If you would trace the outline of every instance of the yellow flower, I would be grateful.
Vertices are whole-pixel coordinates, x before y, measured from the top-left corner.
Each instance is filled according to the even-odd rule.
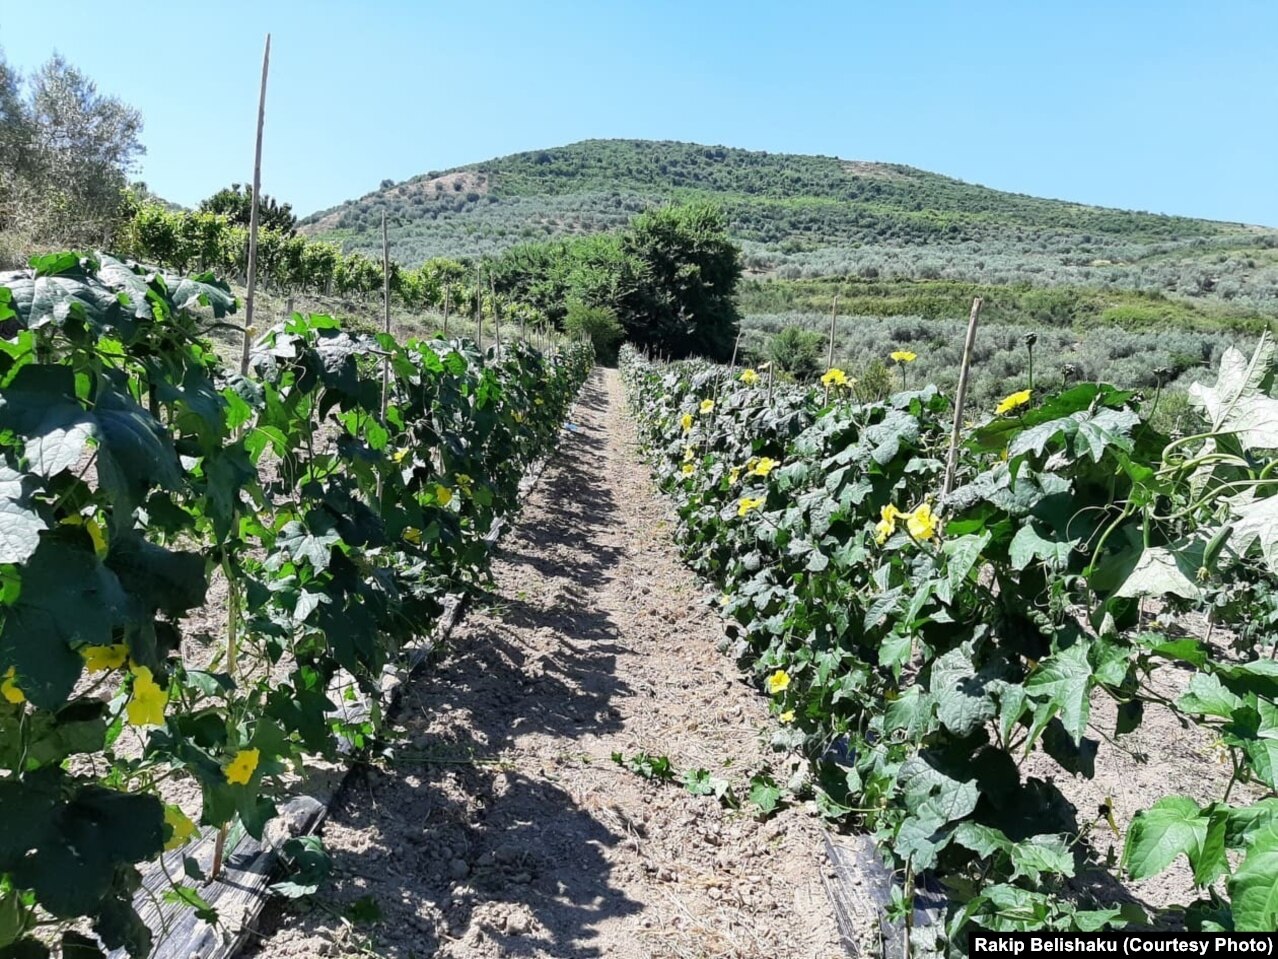
[[[925,502],[918,507],[906,517],[907,528],[909,532],[915,539],[924,540],[932,538],[935,534],[936,528],[935,519],[929,504]]]
[[[534,399],[535,405],[539,407],[544,405],[544,400],[539,397]]]
[[[756,498],[744,497],[739,500],[738,509],[738,517],[745,517],[749,512],[762,506],[765,502],[765,498]]]
[[[22,704],[26,699],[25,695],[16,683],[16,667],[11,666],[4,675],[3,680],[0,680],[0,695],[11,704]]]
[[[231,784],[246,785],[250,780],[259,763],[260,755],[260,749],[253,748],[238,751],[232,761],[225,769],[226,780]]]
[[[164,851],[170,851],[178,848],[185,844],[196,832],[196,828],[193,822],[176,805],[166,805],[164,809],[164,820],[171,830],[170,837],[164,846]]]
[[[408,455],[410,451],[408,447],[400,447],[394,451],[392,457],[393,461],[397,464],[401,463]]]
[[[688,432],[692,429],[693,421],[693,416],[689,413],[684,413],[681,417],[680,421],[684,432]]]
[[[91,673],[98,673],[117,669],[123,666],[128,657],[128,647],[123,644],[88,646],[80,648],[81,654],[85,660],[86,669]]]
[[[435,490],[435,499],[438,506],[447,506],[453,499],[453,491],[444,485],[436,485]],[[458,476],[459,485],[462,477]]]
[[[830,368],[821,378],[821,382],[823,386],[830,387],[832,386],[845,387],[849,385],[848,379],[844,371],[838,368]]]
[[[684,462],[689,462],[693,460],[695,455],[694,447],[690,445],[685,445],[683,459]]]
[[[406,541],[413,544],[420,544],[421,540],[421,531],[415,527],[407,527],[402,534],[402,538]]]
[[[768,457],[763,457],[758,459],[753,468],[749,471],[751,475],[762,477],[767,477],[771,471],[779,465],[778,462]]]
[[[1025,389],[1011,394],[1004,398],[996,407],[996,414],[1004,414],[1030,402],[1031,394],[1031,390]]]
[[[517,411],[513,413],[513,417],[516,423],[523,423],[525,418],[525,414],[521,411]]]
[[[701,415],[706,415],[713,411],[715,405],[714,401],[710,399],[707,399],[702,401],[699,408]]]
[[[747,369],[740,374],[739,380],[743,383],[749,386],[755,385],[759,379],[758,373],[753,369]]]
[[[733,466],[729,472],[729,476],[730,484],[734,484],[738,482],[741,472],[741,467]]]
[[[779,719],[781,723],[786,724],[792,723],[795,718],[795,712],[792,710],[786,710],[779,715]]]
[[[768,691],[774,695],[785,691],[789,686],[791,682],[791,678],[787,672],[782,669],[778,669],[767,678],[767,683]]]
[[[896,520],[903,515],[894,505],[888,504],[881,508],[881,519],[876,525],[876,543],[881,546],[895,531]]]
[[[685,475],[692,475],[695,471],[695,465],[692,463],[685,463],[682,467],[682,473]]]
[[[78,513],[67,517],[62,520],[62,525],[77,526],[83,526],[88,534],[93,544],[96,555],[101,558],[106,556],[109,549],[105,532],[101,523],[95,518],[86,518]]]
[[[917,355],[913,352],[905,350],[896,350],[889,355],[891,359],[899,363],[909,363],[913,362],[917,359]]]
[[[132,696],[126,708],[128,723],[135,726],[157,726],[164,725],[164,709],[167,702],[167,693],[154,681],[150,668],[143,666],[138,666],[133,669],[134,678]]]

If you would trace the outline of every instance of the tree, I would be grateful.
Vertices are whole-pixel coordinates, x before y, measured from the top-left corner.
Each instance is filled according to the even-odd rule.
[[[801,381],[812,379],[821,370],[822,356],[825,340],[820,333],[795,327],[787,327],[777,334],[769,341],[768,350],[770,358],[777,368]]]
[[[200,211],[224,215],[233,223],[246,228],[250,226],[251,214],[252,190],[250,186],[234,183],[228,188],[224,188],[201,202],[199,206]],[[297,217],[293,214],[291,204],[280,202],[263,193],[259,200],[259,226],[291,237],[296,233]]]
[[[123,218],[123,200],[129,176],[144,150],[139,140],[143,124],[139,112],[116,98],[100,94],[94,82],[56,54],[30,78],[24,98],[20,78],[0,59],[0,230],[17,224],[36,241],[72,244],[108,244]]]
[[[725,215],[713,204],[696,202],[643,213],[634,219],[622,239],[622,252],[635,263],[638,281],[633,290],[625,291],[620,318],[631,341],[663,347],[677,357],[697,353],[720,360],[729,357],[740,319],[733,298],[742,271],[739,248],[729,239]]]
[[[570,336],[575,338],[582,337],[590,339],[594,347],[597,360],[607,366],[615,363],[617,356],[617,347],[626,333],[611,309],[605,307],[589,306],[578,301],[573,301],[568,304],[566,317],[564,323],[564,331]]]

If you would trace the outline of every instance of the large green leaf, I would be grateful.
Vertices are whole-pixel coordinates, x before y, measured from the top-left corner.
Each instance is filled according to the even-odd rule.
[[[938,705],[938,717],[943,725],[956,735],[967,736],[995,715],[996,707],[987,684],[989,676],[978,676],[968,647],[960,647],[941,656],[932,665],[928,688]]]
[[[1030,453],[1041,456],[1049,444],[1058,439],[1063,440],[1068,450],[1075,456],[1080,458],[1085,455],[1098,462],[1110,447],[1129,452],[1132,447],[1131,430],[1140,423],[1139,415],[1129,410],[1101,409],[1095,412],[1081,411],[1028,429],[1016,437],[1009,447],[1009,459],[1016,459]]]
[[[1272,932],[1278,928],[1278,824],[1272,823],[1253,836],[1242,863],[1226,885],[1230,896],[1235,930],[1241,932]]]
[[[32,477],[16,471],[0,459],[0,563],[25,563],[39,546],[39,534],[48,527],[32,504],[31,495],[35,484]]]
[[[1165,870],[1179,855],[1184,854],[1192,863],[1199,857],[1207,837],[1208,819],[1193,800],[1182,796],[1169,796],[1161,799],[1150,808],[1137,813],[1128,830],[1123,858],[1124,867],[1134,879],[1146,878]]]
[[[1275,344],[1266,332],[1261,338],[1250,359],[1234,347],[1227,348],[1221,359],[1217,381],[1214,386],[1198,383],[1191,385],[1189,392],[1191,404],[1202,409],[1213,433],[1233,433],[1245,449],[1278,449],[1278,400],[1268,395],[1266,389],[1274,363]]]
[[[4,610],[4,621],[0,633],[0,663],[14,665],[21,687],[29,700],[41,709],[57,709],[65,702],[82,670],[83,660],[76,650],[83,645],[109,645],[112,641],[112,630],[127,602],[116,576],[102,564],[92,552],[69,547],[54,539],[45,539],[21,571],[21,591],[16,603]]]
[[[1080,639],[1071,646],[1044,659],[1024,684],[1026,694],[1037,703],[1034,734],[1042,730],[1054,716],[1058,715],[1066,731],[1076,743],[1081,741],[1090,713],[1090,694],[1093,683],[1092,669],[1088,661],[1088,645]]]

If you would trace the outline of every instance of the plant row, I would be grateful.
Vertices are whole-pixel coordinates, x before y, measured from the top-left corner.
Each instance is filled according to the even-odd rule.
[[[1172,441],[1140,418],[1130,392],[1084,383],[1047,396],[1016,388],[997,408],[976,412],[960,443],[953,492],[942,492],[953,411],[934,386],[897,393],[880,402],[858,402],[849,376],[832,369],[817,389],[766,385],[761,375],[695,361],[658,365],[627,349],[621,362],[630,402],[659,482],[678,508],[677,538],[689,563],[716,587],[737,652],[772,699],[778,748],[801,748],[811,760],[808,789],[824,814],[871,833],[900,881],[893,913],[909,920],[914,889],[938,883],[949,897],[944,929],[913,931],[918,948],[958,947],[964,930],[1094,929],[1131,923],[1245,930],[1278,929],[1278,664],[1272,660],[1274,633],[1241,624],[1274,623],[1270,594],[1278,555],[1278,489],[1268,452],[1278,447],[1278,401],[1271,399],[1273,348],[1264,341],[1253,358],[1227,352],[1217,386],[1194,391],[1205,423],[1200,433]],[[1208,730],[1230,761],[1214,802],[1160,796],[1130,822],[1120,863],[1108,862],[1091,831],[1094,811],[1076,809],[1066,794],[1070,777],[1093,777],[1102,739],[1121,759],[1122,741],[1155,709]],[[1174,909],[1147,910],[1098,891],[1114,886],[1107,873],[1137,880],[1161,872],[1183,855],[1192,869],[1192,886]],[[1150,612],[1158,606],[1166,619],[1191,609],[1206,612],[1216,627],[1213,639],[1158,630]],[[1155,670],[1188,677],[1183,694],[1169,699],[1149,682]],[[1116,726],[1100,726],[1094,705],[1107,697],[1115,703]]]
[[[390,335],[352,335],[330,317],[297,315],[257,339],[247,374],[223,364],[204,336],[236,306],[226,287],[211,279],[164,276],[113,259],[66,253],[35,259],[30,269],[0,277],[0,615],[0,954],[39,958],[59,932],[62,948],[148,952],[153,937],[132,906],[142,863],[187,843],[198,829],[238,821],[256,837],[273,816],[283,777],[314,755],[334,757],[343,740],[366,741],[381,716],[349,724],[329,694],[339,681],[374,693],[383,668],[436,621],[444,596],[485,576],[485,536],[497,517],[513,508],[526,466],[552,448],[567,410],[593,362],[589,346],[574,344],[547,355],[515,342],[481,354],[467,341],[396,342]],[[184,619],[203,607],[219,618],[207,649],[183,633]],[[206,877],[190,857],[167,895],[201,905],[194,883]],[[165,801],[174,780],[198,785],[200,813]],[[225,584],[226,600],[213,602],[213,581]]]

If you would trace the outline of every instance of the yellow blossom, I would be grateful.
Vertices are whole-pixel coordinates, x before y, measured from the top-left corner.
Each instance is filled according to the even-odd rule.
[[[778,669],[767,678],[767,685],[769,693],[774,695],[785,691],[789,686],[791,682],[791,678],[787,672],[782,669]]]
[[[685,445],[683,457],[683,462],[689,462],[693,460],[695,456],[695,451],[693,446],[689,445]]]
[[[915,539],[922,540],[930,539],[935,535],[936,529],[935,519],[929,504],[925,502],[918,507],[906,517],[907,528],[909,532]]]
[[[421,540],[421,530],[415,527],[410,526],[405,529],[402,534],[402,538],[406,541],[413,544],[420,544]]]
[[[252,748],[238,751],[232,761],[225,769],[225,775],[229,784],[246,785],[250,780],[259,763],[260,755],[260,749]]]
[[[741,472],[741,467],[735,466],[729,470],[729,476],[730,484],[734,484],[738,482]]]
[[[750,472],[751,475],[762,477],[767,477],[771,471],[780,464],[778,462],[768,457],[761,457],[755,463]]]
[[[684,432],[687,432],[691,430],[693,425],[693,416],[689,413],[684,413],[681,417],[680,421]]]
[[[400,447],[394,451],[392,457],[393,461],[397,464],[401,463],[407,457],[410,452],[409,447]]]
[[[781,723],[786,724],[792,723],[795,718],[795,712],[792,710],[787,710],[779,714],[779,719]]]
[[[11,666],[0,681],[0,694],[9,704],[22,704],[26,699],[25,695],[16,683],[16,668]]]
[[[131,699],[126,708],[128,723],[135,726],[157,726],[164,725],[164,711],[167,700],[167,693],[154,681],[150,668],[143,666],[136,666],[133,670],[134,681]]]
[[[87,518],[79,514],[75,514],[62,519],[62,525],[75,526],[83,526],[88,534],[93,544],[96,555],[101,558],[105,557],[109,549],[105,531],[101,523],[95,518]]]
[[[166,805],[164,809],[164,821],[171,829],[170,837],[164,846],[164,851],[170,851],[178,848],[185,844],[196,832],[196,828],[193,822],[176,805]]]
[[[521,411],[514,411],[513,417],[516,423],[523,423],[525,419],[525,414]]]
[[[909,363],[913,362],[917,359],[917,355],[913,352],[905,350],[896,350],[889,355],[891,359],[899,363]]]
[[[758,373],[753,369],[747,369],[740,374],[739,380],[748,386],[755,385],[759,379]]]
[[[1011,411],[1030,402],[1031,394],[1031,390],[1025,389],[1011,394],[1004,398],[996,407],[996,413],[1000,415]]]
[[[893,504],[888,504],[881,508],[881,518],[876,525],[876,543],[881,546],[895,531],[896,520],[903,515]]]
[[[710,399],[706,399],[701,402],[699,409],[701,415],[706,415],[713,411],[715,405],[714,401]]]
[[[117,669],[123,666],[128,657],[128,647],[124,644],[113,644],[81,647],[80,652],[85,660],[86,669],[90,673],[98,673]]]
[[[844,371],[838,368],[830,368],[821,378],[821,382],[823,386],[828,387],[834,386],[845,387],[849,385],[849,381]]]
[[[436,485],[435,490],[435,500],[438,506],[446,506],[453,500],[453,493],[451,489],[442,485]],[[459,483],[462,477],[458,477]]]
[[[544,401],[541,397],[534,398],[534,404],[539,407],[544,405]]]
[[[682,467],[682,473],[685,475],[692,475],[695,471],[695,465],[692,463],[685,463]]]
[[[745,517],[749,512],[762,506],[765,502],[765,498],[758,498],[744,497],[739,500],[738,509],[738,517]]]

